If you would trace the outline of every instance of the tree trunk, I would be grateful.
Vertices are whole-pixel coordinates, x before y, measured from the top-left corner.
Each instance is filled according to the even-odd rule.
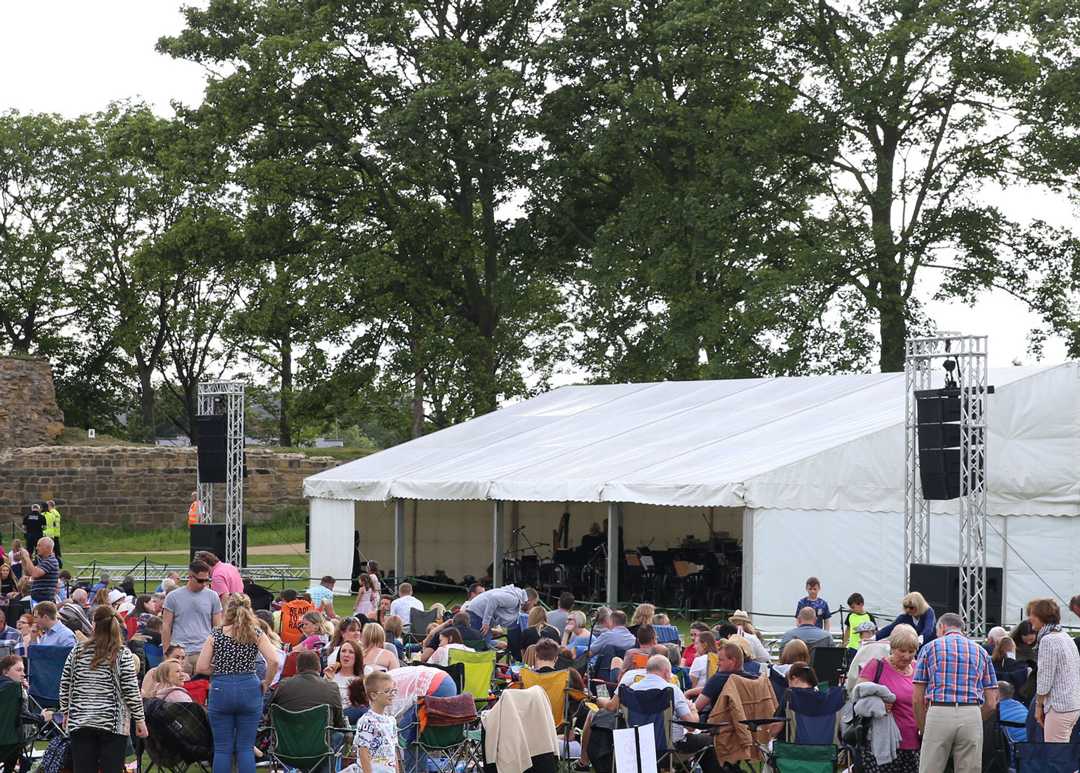
[[[425,382],[422,363],[420,358],[418,341],[413,337],[410,341],[410,347],[412,351],[413,378],[412,399],[412,414],[411,437],[415,439],[423,434],[425,417],[424,396]]]
[[[905,343],[907,336],[907,320],[902,296],[899,291],[899,285],[895,283],[893,287],[889,287],[887,283],[882,283],[881,293],[882,297],[878,310],[879,314],[879,332],[881,341],[879,365],[882,372],[898,372],[904,370],[905,356]]]
[[[284,447],[292,447],[291,425],[290,420],[293,399],[293,363],[291,335],[287,329],[280,341],[280,384],[279,407],[279,444]]]
[[[139,399],[142,427],[141,440],[145,442],[153,442],[156,432],[156,420],[155,415],[156,397],[152,384],[153,368],[145,369],[140,366],[138,375],[139,379]]]

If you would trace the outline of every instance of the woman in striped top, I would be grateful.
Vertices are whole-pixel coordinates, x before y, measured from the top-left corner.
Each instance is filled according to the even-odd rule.
[[[71,747],[75,773],[119,773],[123,771],[130,721],[135,719],[137,736],[144,737],[148,735],[138,681],[138,663],[134,654],[123,646],[122,627],[114,610],[109,605],[95,609],[93,637],[72,649],[65,663],[60,683],[59,710],[64,716],[65,727],[71,734]]]
[[[1063,630],[1060,624],[1060,608],[1054,599],[1045,598],[1030,601],[1027,610],[1031,627],[1037,634],[1038,667],[1036,693],[1036,720],[1043,726],[1046,743],[1067,743],[1080,715],[1080,657],[1071,636]]]

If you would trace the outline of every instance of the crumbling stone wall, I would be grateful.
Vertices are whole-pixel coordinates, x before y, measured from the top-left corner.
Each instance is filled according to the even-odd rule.
[[[19,518],[32,501],[55,499],[67,523],[128,526],[135,528],[186,527],[186,513],[196,478],[196,452],[194,448],[119,446],[55,446],[0,450],[0,523]],[[269,518],[277,508],[287,505],[306,505],[302,490],[303,478],[342,463],[335,459],[248,449],[244,497],[244,522],[252,523]],[[215,506],[224,507],[224,486],[220,484],[215,492]]]
[[[56,401],[55,390],[51,367],[46,360],[34,358],[0,357],[0,448],[13,448],[44,445],[54,442],[62,433],[64,428],[64,416]]]

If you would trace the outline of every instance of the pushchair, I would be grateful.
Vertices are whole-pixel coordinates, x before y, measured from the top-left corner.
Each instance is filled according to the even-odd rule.
[[[213,736],[206,709],[197,703],[177,702],[167,702],[157,699],[144,700],[144,705],[149,736],[136,747],[136,756],[141,761],[144,750],[149,756],[152,765],[144,770],[156,769],[172,773],[181,773],[194,767],[205,771],[213,759]]]

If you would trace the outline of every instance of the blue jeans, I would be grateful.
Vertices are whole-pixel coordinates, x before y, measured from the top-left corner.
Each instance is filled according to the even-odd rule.
[[[238,773],[255,773],[254,746],[263,703],[259,679],[253,673],[217,675],[212,677],[208,705],[208,714],[213,733],[214,743],[213,773],[231,773],[234,757]]]

